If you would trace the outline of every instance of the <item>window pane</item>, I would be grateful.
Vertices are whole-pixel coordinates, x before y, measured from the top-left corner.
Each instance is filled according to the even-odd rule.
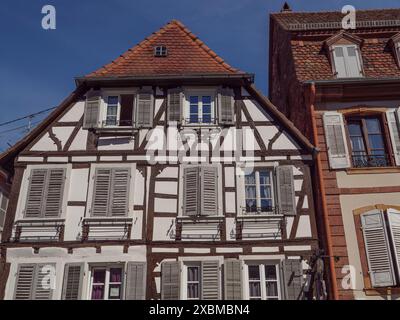
[[[336,56],[339,57],[344,57],[343,48],[341,47],[335,47],[334,51]]]
[[[104,284],[105,282],[106,270],[104,269],[95,269],[93,272],[93,283],[97,283],[96,284],[100,283]]]
[[[276,266],[272,265],[265,265],[265,272],[266,280],[276,280],[277,278],[276,270]]]
[[[251,298],[256,297],[261,297],[261,289],[260,282],[250,282],[249,285],[250,296]]]
[[[373,149],[384,149],[384,144],[383,137],[380,135],[369,135],[369,140],[370,148]]]
[[[357,136],[361,136],[362,134],[361,125],[358,123],[352,123],[348,125],[349,134],[352,135]]]
[[[260,197],[262,198],[266,198],[270,199],[271,197],[271,187],[269,186],[260,186]]]
[[[189,101],[190,99],[190,120],[189,118],[190,123],[198,123],[199,121],[198,116],[199,110],[198,101],[198,97],[196,96],[190,96]]]
[[[199,299],[199,284],[197,283],[189,283],[188,286],[188,290],[187,295],[189,299]]]
[[[260,278],[260,270],[258,265],[254,266],[248,266],[249,278],[249,280],[259,280]]]
[[[377,133],[381,133],[381,128],[379,119],[373,118],[369,118],[365,120],[366,122],[366,123],[368,134]]]
[[[256,199],[256,187],[254,186],[247,186],[245,187],[246,199]]]
[[[199,267],[189,267],[187,268],[188,276],[188,281],[199,281]]]
[[[278,285],[276,281],[272,282],[266,282],[266,291],[267,297],[278,297]]]
[[[202,98],[203,106],[204,108],[204,105],[207,105],[205,104],[210,105],[211,103],[211,96],[203,96]]]
[[[259,172],[260,180],[260,184],[271,184],[270,177],[270,172],[268,171],[261,171]]]
[[[116,105],[118,104],[118,100],[119,100],[118,96],[109,96],[108,99],[108,105]]]
[[[115,282],[121,282],[122,270],[121,268],[111,268],[110,271],[110,282],[114,283]]]
[[[348,56],[351,57],[355,57],[356,55],[356,48],[354,47],[347,47]]]
[[[266,211],[271,211],[272,209],[272,202],[269,198],[268,200],[266,199],[261,199],[261,210],[265,212]]]
[[[250,184],[255,185],[256,181],[255,180],[255,172],[252,173],[245,176],[245,181],[246,185]]]
[[[104,297],[104,285],[93,285],[92,291],[92,295],[91,299],[94,300],[102,300]]]
[[[109,299],[121,299],[121,285],[119,284],[110,284],[109,289]]]

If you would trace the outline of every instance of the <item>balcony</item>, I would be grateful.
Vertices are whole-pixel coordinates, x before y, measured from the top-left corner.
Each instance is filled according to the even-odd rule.
[[[132,218],[87,218],[83,220],[82,229],[82,241],[101,240],[129,240],[131,237],[132,224],[133,224]]]
[[[390,162],[389,157],[387,154],[372,155],[369,155],[364,152],[353,152],[351,156],[352,160],[352,164],[353,168],[367,168],[386,167],[390,166]]]
[[[29,219],[25,220],[15,221],[15,231],[14,236],[12,240],[15,242],[28,242],[32,241],[43,242],[53,241],[56,242],[63,241],[64,237],[65,219],[49,219],[43,220],[41,219],[37,220]]]

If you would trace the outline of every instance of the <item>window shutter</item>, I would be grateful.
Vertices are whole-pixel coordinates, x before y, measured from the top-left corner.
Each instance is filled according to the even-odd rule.
[[[125,300],[145,300],[146,282],[146,263],[129,262],[127,266],[126,283]]]
[[[189,167],[184,169],[183,202],[183,215],[187,216],[198,215],[199,213],[199,202],[200,198],[199,191],[199,175],[200,169],[197,167]]]
[[[383,213],[379,210],[374,210],[361,215],[361,220],[365,247],[371,280],[373,287],[382,287],[391,286],[395,284],[392,261]]]
[[[170,121],[181,122],[182,118],[183,100],[183,92],[179,89],[168,90],[168,120]]]
[[[129,168],[123,168],[119,169],[112,169],[112,182],[111,201],[111,205],[110,212],[112,216],[123,216],[127,215],[128,211],[128,202],[129,192],[130,178],[131,176]]]
[[[152,125],[153,110],[154,98],[152,93],[150,92],[145,91],[137,94],[137,106],[135,124],[137,128],[146,127],[151,127]]]
[[[80,263],[76,264],[75,263],[65,264],[64,275],[62,295],[62,300],[81,300],[82,285],[84,272],[84,263]]]
[[[29,184],[27,198],[26,202],[25,215],[28,218],[36,218],[41,216],[45,196],[46,182],[48,171],[45,169],[33,169],[30,176],[29,180]]]
[[[390,228],[390,237],[392,242],[392,246],[394,249],[395,263],[396,261],[397,267],[398,276],[400,279],[400,211],[399,211],[392,209],[388,209],[387,211],[389,224]]]
[[[180,262],[176,261],[171,262],[166,262],[162,263],[161,268],[161,300],[180,300],[180,275],[181,271]]]
[[[240,260],[232,259],[228,259],[224,261],[224,282],[225,300],[242,300],[242,268]]]
[[[388,111],[387,114],[387,118],[391,139],[392,145],[394,153],[395,161],[397,166],[400,166],[400,108],[399,108],[395,111]]]
[[[35,300],[51,300],[52,298],[53,293],[53,289],[51,289],[51,274],[49,274],[45,268],[50,267],[56,268],[54,264],[37,264],[36,267],[34,286],[33,291],[33,295],[32,299]]]
[[[35,269],[35,264],[19,264],[18,269],[14,293],[14,300],[32,300],[32,290],[34,281]]]
[[[328,153],[330,166],[333,169],[347,168],[350,167],[350,162],[348,150],[346,142],[344,127],[343,118],[341,114],[337,112],[327,112],[323,114],[323,119]]]
[[[99,115],[101,101],[101,97],[99,96],[97,96],[87,97],[85,106],[84,117],[83,128],[94,128],[98,127]]]
[[[216,167],[212,166],[205,166],[201,168],[201,215],[205,215],[209,216],[218,215],[218,200],[217,196],[218,190],[218,172]]]
[[[282,271],[284,284],[285,296],[285,300],[301,300],[303,281],[303,272],[302,265],[301,261],[297,260],[291,260],[287,259],[282,262]]]
[[[95,173],[94,190],[92,209],[91,216],[107,216],[108,214],[109,203],[111,184],[111,180],[112,170],[104,168],[97,168]]]
[[[45,200],[44,211],[44,217],[58,217],[61,215],[64,189],[66,170],[64,169],[49,169],[48,174],[48,182],[46,186]]]
[[[276,168],[277,181],[278,187],[278,191],[279,209],[281,214],[292,216],[296,215],[296,206],[294,184],[293,170],[292,166],[280,166]]]
[[[202,261],[201,265],[202,273],[202,283],[201,287],[202,293],[202,300],[216,300],[220,299],[220,288],[219,265],[219,261]]]
[[[228,89],[220,89],[218,93],[219,118],[219,123],[224,124],[233,124],[234,122],[234,114],[233,112],[234,98],[232,90]]]
[[[338,78],[345,77],[347,76],[346,69],[344,48],[342,47],[334,47],[333,50],[334,63],[335,67],[336,75]]]
[[[359,59],[359,51],[358,47],[352,46],[349,46],[345,47],[347,53],[346,58],[347,77],[359,77],[362,75],[361,71],[361,67]]]

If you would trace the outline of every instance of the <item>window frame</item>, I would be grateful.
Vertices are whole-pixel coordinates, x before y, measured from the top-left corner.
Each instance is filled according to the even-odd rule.
[[[335,44],[331,46],[331,57],[333,64],[334,75],[339,79],[354,78],[360,78],[364,77],[364,73],[361,53],[359,45],[350,43],[348,44]],[[347,48],[348,48],[351,47],[355,49],[356,55],[357,65],[359,72],[359,76],[355,77],[353,76],[349,76],[349,71],[348,64],[349,66],[348,57],[348,53]],[[346,76],[339,76],[336,59],[335,56],[335,49],[340,47],[343,51],[343,57]]]
[[[387,119],[384,113],[370,113],[366,114],[343,114],[344,121],[346,138],[347,142],[347,147],[349,151],[350,161],[351,168],[382,168],[395,166],[395,161],[393,155],[393,151],[391,143],[391,138],[387,124]],[[370,145],[368,138],[368,132],[366,123],[365,119],[374,119],[372,118],[378,119],[380,125],[382,140],[383,138],[385,156],[386,156],[387,166],[372,166],[358,167],[354,166],[353,157],[353,149],[351,143],[351,136],[349,130],[349,125],[352,121],[357,123],[357,121],[361,122],[361,127],[362,137],[365,149],[366,155],[368,157],[372,156]]]
[[[217,89],[184,89],[183,110],[183,118],[182,125],[189,127],[211,127],[218,126],[217,101]],[[190,112],[190,97],[197,96],[198,98],[207,96],[211,96],[211,123],[206,123],[196,122],[190,123],[190,117],[191,113]],[[203,104],[202,99],[198,99],[198,108],[199,112],[198,115],[198,119],[202,119],[203,113]]]
[[[0,189],[0,236],[1,236],[1,233],[3,230],[4,225],[6,217],[7,210],[9,202],[9,197],[5,195],[5,192]],[[5,208],[2,208],[2,205],[5,198]],[[3,215],[3,219],[1,216],[1,215]],[[0,238],[0,242],[1,241],[1,237]]]
[[[107,300],[116,300],[114,301],[124,300],[125,287],[125,283],[126,263],[115,263],[113,264],[90,264],[89,266],[88,283],[89,287],[87,291],[87,296],[88,300],[96,300],[102,301]],[[92,299],[93,287],[94,283],[93,280],[94,270],[96,269],[104,269],[106,272],[105,276],[104,289],[104,294],[103,299]],[[121,268],[121,276],[120,289],[121,287],[120,295],[121,299],[109,299],[110,279],[110,269]]]
[[[253,170],[255,174],[256,199],[257,207],[257,212],[247,212],[246,195],[246,188],[247,186],[246,181],[247,173],[244,177],[244,193],[245,191],[244,198],[245,202],[244,209],[244,216],[264,216],[268,215],[273,214],[274,210],[274,206],[276,202],[275,195],[276,191],[275,190],[277,184],[275,172],[274,168],[262,167],[258,167]],[[267,198],[271,200],[271,211],[262,211],[261,202],[262,198],[261,197],[261,191],[260,172],[262,171],[267,171],[269,174],[270,182],[269,186],[271,191],[271,198]]]
[[[185,294],[186,292],[186,299],[189,300],[201,300],[202,298],[202,286],[201,288],[202,282],[202,271],[201,262],[185,262],[184,265],[185,272],[186,278],[184,281],[184,285],[186,289]],[[189,298],[188,295],[189,288],[189,284],[193,284],[191,283],[199,285],[198,286],[198,298]],[[189,282],[188,278],[189,272],[188,274],[188,269],[192,267],[197,268],[198,270],[198,280],[196,281],[191,281]]]

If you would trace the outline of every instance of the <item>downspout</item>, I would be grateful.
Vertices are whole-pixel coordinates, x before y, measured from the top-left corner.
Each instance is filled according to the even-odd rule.
[[[316,155],[316,164],[318,175],[318,180],[320,189],[322,209],[322,213],[326,239],[327,251],[329,262],[330,275],[332,294],[333,300],[338,300],[338,291],[336,279],[334,260],[332,245],[331,231],[329,225],[327,202],[325,197],[326,193],[324,180],[323,175],[321,159],[321,155],[319,151]],[[309,86],[309,91],[307,92],[307,96],[306,102],[309,108],[311,118],[313,135],[314,144],[318,149],[318,141],[317,128],[315,116],[315,106],[314,106],[316,94],[316,87],[313,81]]]

